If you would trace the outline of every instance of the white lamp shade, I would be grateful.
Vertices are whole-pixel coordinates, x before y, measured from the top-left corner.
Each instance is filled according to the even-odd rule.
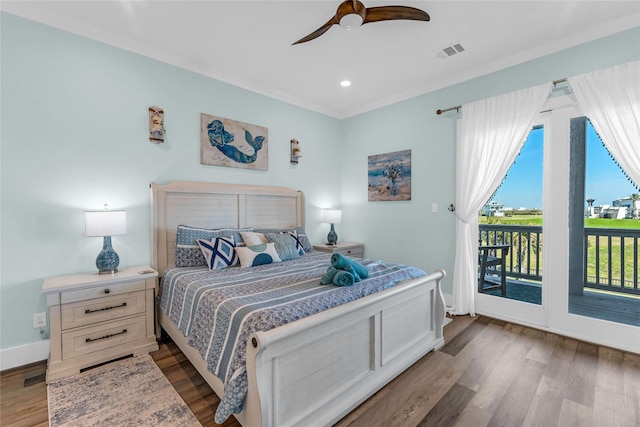
[[[85,211],[86,236],[108,236],[121,235],[126,233],[126,211],[117,210],[119,211]]]
[[[338,224],[342,222],[341,221],[342,211],[338,209],[324,209],[323,212],[323,222],[328,223],[334,224]]]

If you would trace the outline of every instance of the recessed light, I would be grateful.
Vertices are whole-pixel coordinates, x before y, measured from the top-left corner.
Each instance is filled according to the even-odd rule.
[[[351,85],[351,81],[347,80],[344,80],[340,82],[340,85],[343,87],[347,87]]]

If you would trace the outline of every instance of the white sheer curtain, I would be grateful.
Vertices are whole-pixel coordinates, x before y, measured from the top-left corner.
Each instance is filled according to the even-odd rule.
[[[456,164],[456,252],[453,279],[453,305],[450,311],[454,315],[475,314],[475,290],[477,286],[478,244],[478,213],[499,185],[524,144],[536,116],[543,106],[551,90],[551,83],[545,84],[468,104],[462,105],[462,118],[458,121]]]
[[[589,119],[611,154],[636,185],[640,185],[640,60],[630,63],[611,67],[606,69],[568,78],[569,83],[576,98],[583,112]]]

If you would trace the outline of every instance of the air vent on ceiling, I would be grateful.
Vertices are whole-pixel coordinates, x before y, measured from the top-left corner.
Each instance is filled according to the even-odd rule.
[[[459,42],[453,44],[449,46],[447,46],[441,49],[436,52],[438,58],[443,59],[444,59],[465,51],[464,47]]]

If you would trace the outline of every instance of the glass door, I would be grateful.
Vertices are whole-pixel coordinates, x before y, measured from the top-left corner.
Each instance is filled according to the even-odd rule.
[[[568,336],[634,352],[640,351],[640,294],[639,290],[640,248],[640,204],[635,187],[622,185],[619,180],[612,181],[607,173],[599,173],[594,162],[593,144],[602,151],[602,144],[575,102],[568,95],[552,98],[529,136],[529,144],[536,138],[542,138],[542,233],[530,238],[537,229],[523,229],[520,236],[492,240],[495,233],[483,236],[482,229],[490,230],[499,219],[483,219],[479,224],[481,244],[502,243],[515,246],[505,265],[507,285],[521,285],[532,278],[521,275],[541,275],[540,303],[504,297],[497,291],[476,293],[476,313],[538,327]],[[516,182],[517,170],[527,158],[519,156],[486,211],[519,207],[517,202],[505,202],[509,181]],[[530,252],[518,246],[520,240],[527,240],[527,247],[538,248]],[[538,180],[536,172],[528,172],[530,181]],[[532,224],[511,224],[517,227],[532,227]],[[613,195],[601,192],[602,188],[614,191]],[[625,172],[617,169],[618,177]],[[522,189],[522,198],[528,194]]]
[[[520,153],[509,170],[502,183],[494,195],[479,214],[478,286],[476,296],[476,310],[480,313],[539,326],[547,326],[547,305],[544,301],[545,296],[543,278],[543,243],[544,187],[545,127],[542,121],[532,129]]]
[[[571,119],[570,146],[571,175],[569,209],[570,213],[569,303],[569,313],[629,325],[640,326],[640,286],[639,282],[640,258],[640,192],[630,181],[611,157],[591,124],[585,116]]]

